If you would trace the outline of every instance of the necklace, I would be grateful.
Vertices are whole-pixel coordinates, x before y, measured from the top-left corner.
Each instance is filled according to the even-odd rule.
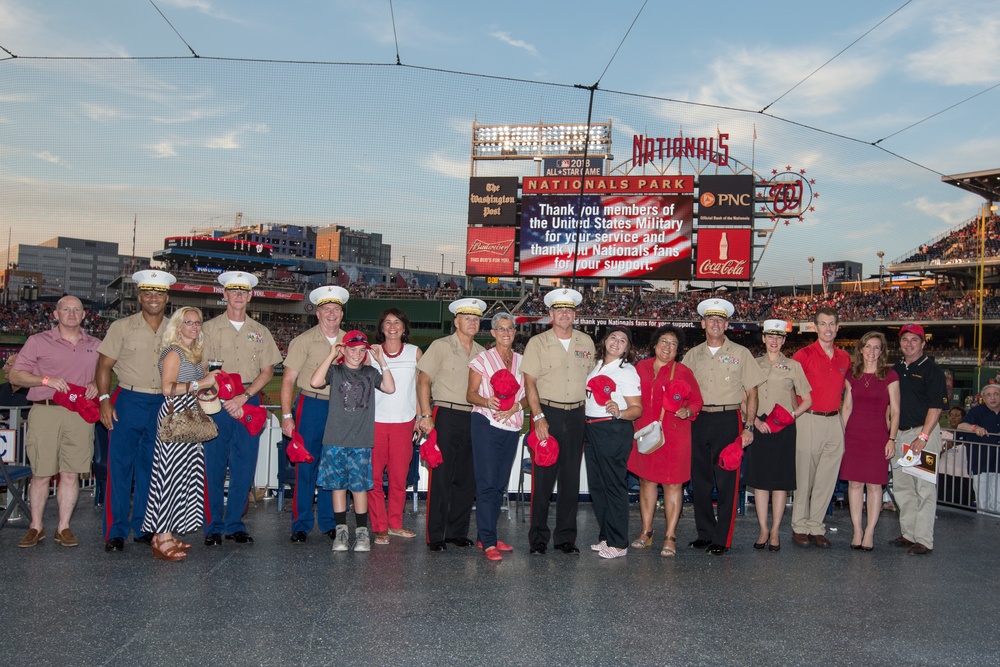
[[[400,356],[405,347],[404,343],[400,345],[400,349],[395,353],[391,353],[387,350],[383,343],[383,351],[384,355],[388,358],[396,358]]]
[[[875,373],[863,373],[862,379],[864,380],[864,384],[867,389],[871,381],[875,379],[876,375]],[[870,378],[867,376],[871,376]]]
[[[513,350],[508,350],[506,355],[497,347],[497,353],[501,360],[509,371],[513,360]]]

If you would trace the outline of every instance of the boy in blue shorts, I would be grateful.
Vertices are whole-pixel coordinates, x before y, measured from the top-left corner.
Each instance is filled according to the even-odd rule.
[[[331,490],[336,530],[332,551],[349,551],[349,533],[346,520],[347,508],[347,490],[352,492],[356,518],[355,552],[370,552],[370,537],[367,525],[367,491],[373,488],[371,456],[374,440],[375,410],[375,389],[390,395],[395,390],[394,381],[386,363],[380,345],[369,346],[366,336],[356,329],[345,334],[341,342],[333,344],[329,353],[310,378],[310,386],[319,389],[330,385],[329,411],[324,434],[317,483],[326,490]],[[381,371],[366,363],[369,352]]]

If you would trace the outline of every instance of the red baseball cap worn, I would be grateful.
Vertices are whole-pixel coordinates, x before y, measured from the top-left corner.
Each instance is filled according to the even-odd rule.
[[[507,369],[501,369],[491,376],[490,381],[494,394],[500,401],[499,411],[504,411],[509,410],[514,404],[516,395],[520,389],[520,385],[517,381],[516,377]]]
[[[766,419],[766,421],[772,433],[777,433],[787,426],[792,424],[794,420],[793,416],[784,407],[776,403],[771,412]]]
[[[550,434],[546,440],[539,442],[536,432],[533,428],[528,435],[527,440],[528,445],[532,450],[534,454],[534,463],[542,467],[549,467],[557,462],[559,454],[559,445],[555,438]]]
[[[352,330],[345,334],[342,340],[343,345],[347,347],[355,347],[360,346],[369,347],[368,339],[364,333],[359,330]]]
[[[218,385],[218,397],[223,400],[229,400],[245,392],[240,374],[230,373],[221,370],[216,377],[216,381]]]
[[[910,323],[903,325],[899,332],[899,337],[901,337],[907,333],[912,333],[919,336],[924,339],[925,333],[923,328],[921,325],[914,323]]]
[[[268,414],[266,409],[260,406],[248,403],[243,406],[243,415],[240,420],[241,422],[252,436],[260,435],[268,420]]]
[[[315,460],[312,454],[306,449],[304,440],[298,431],[294,431],[286,450],[286,454],[291,463],[311,463]]]
[[[719,465],[724,469],[730,471],[735,471],[739,469],[743,457],[744,451],[741,437],[737,436],[735,440],[724,448],[720,454],[719,459]]]

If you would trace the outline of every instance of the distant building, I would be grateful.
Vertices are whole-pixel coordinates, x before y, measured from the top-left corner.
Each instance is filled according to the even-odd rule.
[[[315,228],[284,224],[267,226],[260,224],[214,233],[216,237],[270,245],[273,249],[273,257],[290,257],[315,258],[317,246],[316,242],[317,236]]]
[[[4,284],[8,299],[13,300],[21,299],[27,294],[34,298],[55,297],[70,293],[85,299],[102,302],[111,300],[115,297],[107,288],[133,260],[118,255],[118,243],[65,237],[57,237],[36,245],[19,244],[8,252],[0,252],[0,266],[4,267]],[[41,285],[26,285],[27,276],[41,276]],[[10,290],[6,290],[7,272],[10,273]],[[135,261],[148,263],[148,259],[137,258]]]
[[[381,234],[354,230],[340,225],[334,225],[316,230],[316,258],[325,260],[362,265],[389,267],[391,260],[391,245],[383,243]]]

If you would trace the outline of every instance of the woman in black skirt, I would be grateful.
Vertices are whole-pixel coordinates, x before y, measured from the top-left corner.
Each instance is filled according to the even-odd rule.
[[[775,433],[766,419],[776,404],[781,406],[796,419],[811,407],[811,388],[799,363],[783,355],[781,351],[789,324],[781,320],[766,320],[763,324],[763,338],[767,353],[756,360],[767,377],[766,383],[758,387],[758,416],[754,423],[757,433],[752,444],[746,451],[744,483],[754,489],[755,507],[760,529],[754,549],[780,550],[779,528],[787,500],[787,491],[796,489],[795,456],[796,431],[794,422]],[[772,507],[773,520],[769,529],[767,519],[769,502]]]

